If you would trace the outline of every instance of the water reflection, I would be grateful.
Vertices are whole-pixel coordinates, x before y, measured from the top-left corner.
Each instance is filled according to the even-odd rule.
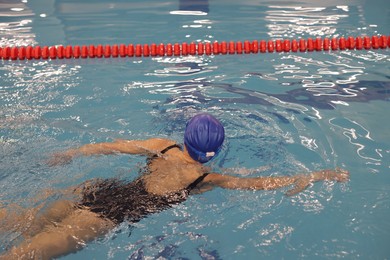
[[[266,26],[269,30],[268,35],[273,38],[276,37],[286,37],[305,36],[309,35],[314,36],[335,36],[336,31],[336,26],[339,22],[339,20],[348,17],[348,6],[340,7],[332,7],[328,8],[324,7],[311,7],[289,6],[281,6],[271,5],[266,13],[267,13],[265,20],[269,22]]]
[[[370,131],[363,126],[357,122],[350,120],[346,118],[332,118],[328,121],[331,125],[339,129],[342,134],[346,137],[351,145],[356,148],[356,152],[358,156],[368,162],[368,164],[380,165],[380,164],[383,159],[385,151],[380,148],[376,148],[375,141],[371,137]]]
[[[209,12],[209,5],[208,0],[179,0],[179,10],[176,10],[170,11],[170,14],[177,15],[196,15],[194,16],[203,15],[207,15]]]
[[[286,93],[280,94],[272,94],[272,96],[277,98],[282,101],[300,104],[311,107],[314,107],[320,109],[334,109],[337,104],[343,105],[347,105],[351,102],[368,102],[374,100],[384,100],[386,101],[390,99],[390,81],[370,81],[360,80],[355,83],[339,84],[327,82],[313,82],[312,85],[304,87],[286,91]]]
[[[228,83],[211,82],[201,78],[187,81],[174,81],[160,82],[140,83],[144,88],[151,87],[150,93],[154,93],[167,94],[171,96],[165,100],[165,105],[173,104],[179,107],[195,105],[196,104],[207,104],[211,106],[221,103],[226,104],[232,103],[251,104],[255,104],[267,106],[273,106],[282,102],[291,104],[287,108],[293,112],[305,111],[309,108],[326,109],[335,109],[337,104],[347,105],[351,102],[367,102],[375,100],[390,100],[390,81],[377,81],[361,80],[354,83],[340,84],[329,82],[314,81],[306,86],[293,89],[281,94],[276,94],[264,92],[258,90],[254,91],[246,88],[238,87]],[[137,84],[129,84],[127,88],[134,88]],[[220,89],[213,95],[212,89]],[[192,73],[199,73],[197,70]],[[225,95],[228,93],[232,95]]]
[[[179,0],[179,10],[190,11],[200,11],[206,13],[210,12],[209,11],[209,4],[208,0]]]
[[[28,8],[26,4],[19,1],[10,1],[8,2],[0,2],[0,30],[1,34],[0,41],[0,46],[18,46],[31,45],[35,44],[35,35],[32,31],[32,16],[34,16],[34,12]]]

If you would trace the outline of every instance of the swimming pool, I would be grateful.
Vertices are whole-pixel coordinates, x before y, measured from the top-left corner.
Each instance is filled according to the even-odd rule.
[[[388,116],[390,87],[389,78],[389,50],[353,51],[143,58],[36,60],[1,61],[0,74],[0,200],[2,204],[15,203],[28,207],[55,199],[57,195],[41,198],[38,202],[28,199],[42,194],[42,190],[62,188],[96,177],[136,176],[144,162],[143,158],[126,156],[81,158],[64,167],[48,167],[44,162],[51,153],[82,144],[123,138],[134,139],[158,136],[172,138],[181,143],[185,122],[195,113],[207,111],[220,118],[226,128],[227,140],[223,151],[212,165],[216,170],[228,167],[241,167],[258,169],[248,176],[292,174],[339,166],[351,171],[351,180],[348,184],[318,183],[294,197],[285,197],[282,191],[259,192],[216,190],[193,197],[177,207],[149,217],[132,227],[122,226],[103,239],[89,244],[85,249],[62,259],[181,259],[335,259],[387,259],[390,254],[388,243],[390,236],[389,209],[390,125]],[[0,45],[73,45],[199,41],[322,37],[388,34],[390,5],[385,1],[377,1],[373,4],[359,0],[342,3],[334,1],[287,2],[247,1],[199,1],[197,5],[186,1],[111,2],[102,0],[82,3],[75,1],[9,1],[0,4]],[[1,251],[17,238],[18,232],[1,233]]]

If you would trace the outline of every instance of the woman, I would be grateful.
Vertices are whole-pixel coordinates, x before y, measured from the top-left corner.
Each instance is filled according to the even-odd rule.
[[[84,156],[121,153],[128,154],[142,154],[148,157],[144,173],[138,178],[130,182],[113,179],[99,179],[86,182],[72,191],[74,197],[69,200],[62,200],[55,203],[42,215],[35,218],[28,232],[24,232],[27,239],[18,246],[11,249],[2,259],[32,259],[36,258],[51,259],[80,249],[87,243],[105,234],[117,225],[125,221],[132,223],[139,221],[149,214],[155,213],[182,202],[191,194],[204,192],[217,187],[230,189],[269,190],[291,185],[295,186],[286,195],[293,195],[303,190],[311,183],[323,180],[347,181],[349,177],[348,172],[340,170],[328,170],[292,176],[242,178],[210,172],[209,168],[203,165],[217,155],[221,149],[224,139],[224,128],[218,120],[209,114],[199,114],[191,119],[187,124],[184,136],[184,147],[180,146],[171,140],[156,138],[145,140],[119,140],[109,143],[88,144],[76,149],[71,149],[60,154],[56,154],[50,162],[51,166],[66,163],[78,156]]]

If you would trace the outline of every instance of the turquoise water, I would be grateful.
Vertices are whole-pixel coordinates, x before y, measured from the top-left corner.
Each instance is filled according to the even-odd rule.
[[[66,166],[51,168],[44,163],[51,153],[86,143],[112,140],[116,138],[137,139],[158,136],[171,138],[181,142],[186,120],[196,113],[207,110],[220,118],[226,127],[227,141],[222,152],[212,165],[216,171],[229,167],[256,169],[244,176],[287,175],[340,166],[351,172],[351,180],[348,184],[318,183],[294,197],[283,196],[286,189],[278,191],[230,191],[219,189],[193,197],[177,207],[149,217],[132,227],[121,226],[101,240],[88,244],[86,248],[62,259],[263,259],[388,259],[390,255],[389,188],[390,181],[389,90],[389,50],[356,51],[213,56],[209,57],[141,58],[35,61],[0,61],[0,200],[2,204],[15,203],[30,207],[38,203],[29,199],[42,194],[42,190],[64,188],[94,177],[136,177],[144,162],[143,158],[126,156],[81,158]],[[74,1],[9,1],[0,5],[0,46],[33,44],[46,45],[65,45],[203,41],[242,40],[384,34],[388,35],[390,5],[385,1],[377,1],[372,5],[364,1],[278,2],[244,1],[239,4],[232,1],[205,1],[192,9],[183,2],[137,1],[128,2],[88,1],[81,3]],[[1,250],[17,240],[18,232],[11,232],[0,235]],[[55,199],[54,195],[39,201],[48,202]]]

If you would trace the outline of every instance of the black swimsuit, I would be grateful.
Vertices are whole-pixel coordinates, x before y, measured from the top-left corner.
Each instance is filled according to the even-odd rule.
[[[157,195],[147,192],[143,179],[139,178],[131,182],[115,179],[98,179],[90,185],[85,185],[83,189],[83,196],[79,204],[82,207],[87,207],[89,210],[98,214],[102,217],[109,219],[118,224],[124,221],[128,221],[134,223],[139,221],[146,216],[150,214],[159,212],[177,204],[181,203],[186,200],[191,191],[209,174],[204,173],[184,189],[180,191],[164,195]],[[181,148],[176,144],[163,149],[161,155],[173,148]],[[148,159],[148,163],[158,156],[154,155]]]

